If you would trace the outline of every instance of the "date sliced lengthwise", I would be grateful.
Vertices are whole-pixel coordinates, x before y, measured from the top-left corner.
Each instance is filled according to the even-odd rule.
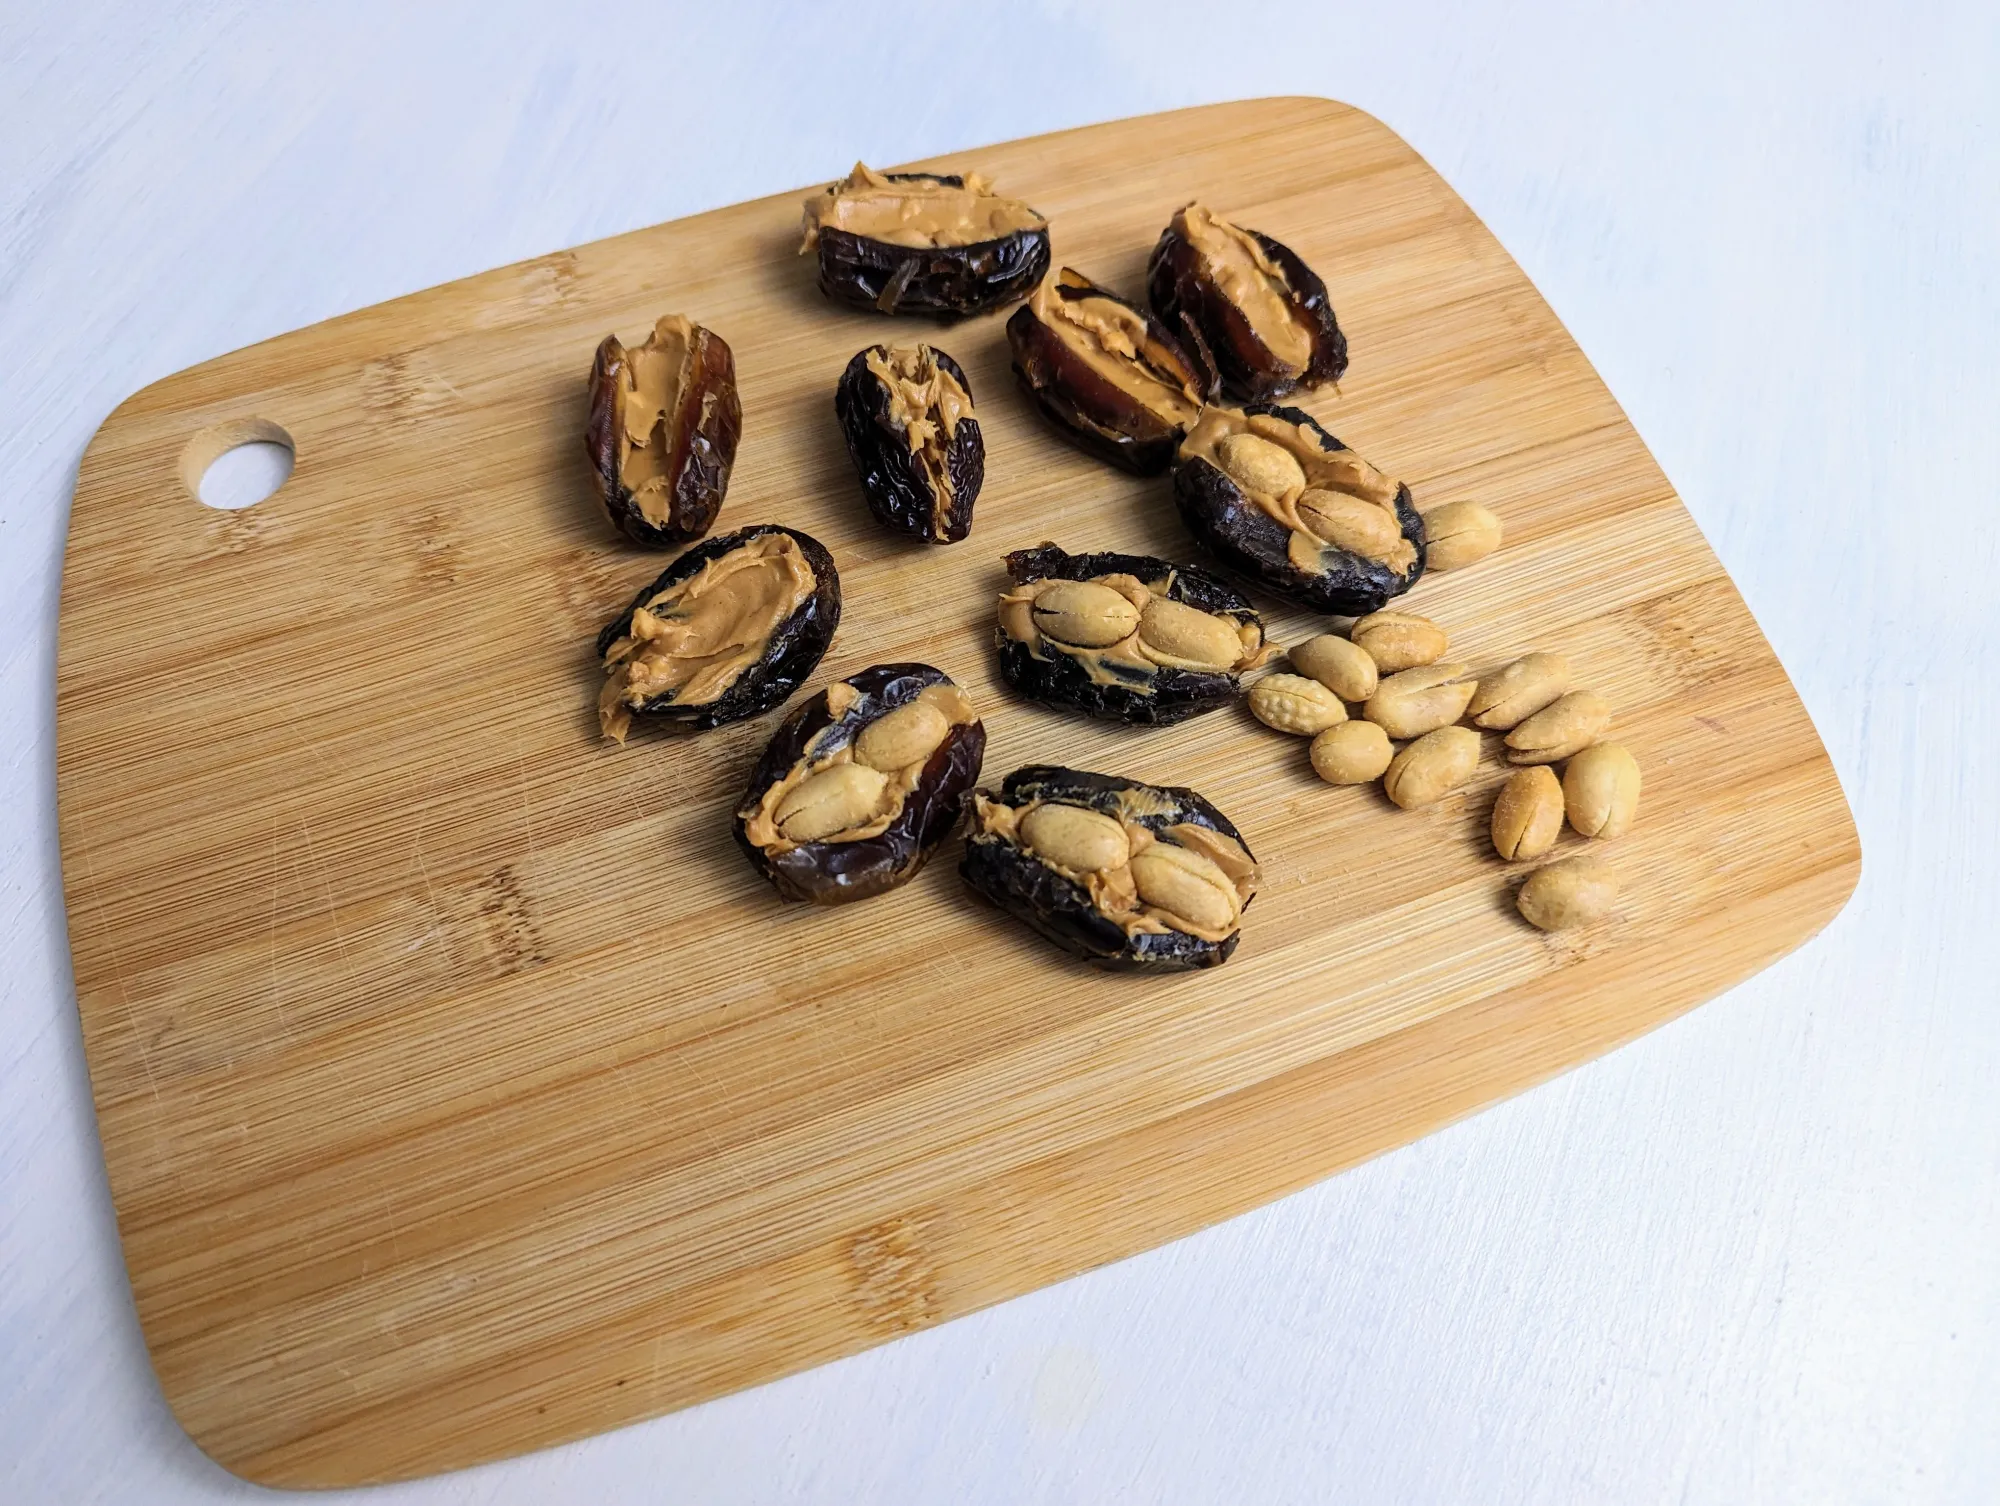
[[[590,378],[585,447],[597,488],[614,524],[634,542],[662,548],[702,536],[711,527],[722,505],[740,438],[741,414],[731,348],[719,336],[679,314],[661,316],[645,343],[628,349],[612,334],[598,347]]]
[[[832,639],[841,615],[841,589],[832,558],[816,539],[793,529],[764,523],[710,539],[682,554],[601,631],[595,646],[607,678],[598,705],[604,735],[622,743],[634,716],[684,721],[704,730],[760,714],[780,704],[812,673]]]
[[[1258,885],[1258,865],[1237,829],[1210,803],[1192,790],[1037,764],[1010,773],[997,794],[977,791],[961,874],[977,892],[1074,955],[1109,968],[1172,971],[1220,965],[1238,944],[1240,920]]]
[[[938,669],[914,662],[873,666],[827,687],[792,713],[767,745],[735,814],[735,838],[751,863],[787,900],[832,904],[869,898],[900,886],[914,876],[959,823],[965,796],[978,779],[985,743],[985,730],[964,690]]]
[[[1002,675],[1016,691],[1047,704],[1134,724],[1170,724],[1223,705],[1241,694],[1240,675],[1266,657],[1262,617],[1240,592],[1203,571],[1154,557],[1107,552],[1070,555],[1052,542],[1005,556],[1012,587],[999,595],[996,637]]]
[[[1310,388],[1338,380],[1348,365],[1347,342],[1338,326],[1323,282],[1290,248],[1262,233],[1241,228],[1196,202],[1176,213],[1156,244],[1148,268],[1148,297],[1156,313],[1183,342],[1198,350],[1220,375],[1225,391],[1245,402],[1271,401],[1302,386]]]
[[[977,174],[879,173],[858,162],[848,177],[805,201],[803,252],[817,249],[819,287],[835,301],[884,313],[954,317],[983,312],[1025,295],[1047,274],[1050,252],[1047,220],[1023,202],[993,193],[990,181]]]
[[[882,525],[939,544],[963,539],[971,529],[973,508],[984,479],[984,443],[965,372],[950,355],[927,344],[891,348],[875,344],[855,354],[836,387],[835,408],[869,508]]]
[[[1206,408],[1179,448],[1173,486],[1181,516],[1198,540],[1225,562],[1279,593],[1325,614],[1370,614],[1415,584],[1425,569],[1425,530],[1407,487],[1374,468],[1298,408],[1259,404],[1244,410]]]
[[[1042,283],[1028,302],[1011,316],[1006,327],[1016,377],[1041,412],[1081,449],[1137,474],[1157,474],[1169,466],[1181,440],[1215,390],[1215,374],[1191,355],[1157,318],[1068,267]]]

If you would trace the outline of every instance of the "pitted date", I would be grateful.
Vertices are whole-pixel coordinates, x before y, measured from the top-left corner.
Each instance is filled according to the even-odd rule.
[[[984,443],[965,372],[950,355],[927,344],[895,348],[877,344],[858,352],[849,362],[836,388],[835,409],[868,506],[882,526],[937,544],[963,539],[971,530],[973,509],[984,479]]]
[[[614,525],[635,543],[663,548],[702,536],[711,527],[723,502],[740,437],[741,413],[731,349],[719,336],[679,314],[661,316],[645,342],[627,349],[614,333],[600,343],[590,377],[585,446],[596,487]]]
[[[1267,658],[1262,617],[1240,592],[1204,571],[1155,557],[1106,552],[1071,555],[1051,542],[1005,556],[1012,586],[999,596],[996,640],[1003,677],[1020,693],[1050,705],[1133,724],[1170,724],[1226,704],[1241,694],[1241,674]]]
[[[1070,953],[1107,968],[1164,972],[1216,966],[1227,960],[1238,944],[1242,916],[1258,885],[1258,865],[1238,831],[1212,804],[1192,790],[1047,765],[1032,765],[1010,773],[998,792],[976,791],[972,798],[972,821],[960,872],[972,889]]]
[[[964,690],[938,669],[919,663],[880,664],[835,682],[794,711],[772,737],[735,812],[734,837],[754,868],[788,900],[832,905],[864,899],[895,889],[912,878],[959,824],[964,798],[978,778],[985,744],[985,730]]]

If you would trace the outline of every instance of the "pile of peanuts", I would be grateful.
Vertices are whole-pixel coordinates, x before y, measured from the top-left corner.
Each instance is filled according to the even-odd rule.
[[[1405,810],[1428,805],[1466,784],[1480,765],[1482,731],[1505,733],[1506,761],[1518,767],[1501,788],[1489,826],[1494,851],[1507,862],[1530,862],[1550,852],[1565,822],[1586,839],[1615,839],[1631,829],[1642,783],[1637,761],[1622,744],[1601,740],[1611,721],[1610,703],[1589,690],[1572,690],[1568,659],[1557,653],[1533,652],[1481,678],[1447,657],[1449,637],[1434,621],[1413,614],[1386,609],[1356,620],[1347,637],[1322,633],[1288,652],[1293,671],[1268,674],[1251,686],[1247,703],[1259,720],[1274,730],[1309,737],[1313,770],[1330,784],[1353,785],[1381,780],[1386,797]],[[1609,912],[1619,890],[1615,873],[1595,857],[1574,857],[1547,864],[1531,873],[1516,895],[1520,915],[1543,931],[1560,930],[1593,922]],[[1565,765],[1560,781],[1552,766]]]

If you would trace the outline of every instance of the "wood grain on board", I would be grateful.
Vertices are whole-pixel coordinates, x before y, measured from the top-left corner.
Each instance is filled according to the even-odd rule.
[[[1839,910],[1860,869],[1856,835],[1830,765],[1778,662],[1641,440],[1528,280],[1442,180],[1380,122],[1332,102],[1288,99],[1201,108],[954,154],[1051,216],[1057,260],[1132,291],[1164,219],[1196,195],[1289,243],[1326,276],[1354,353],[1350,376],[1303,404],[1430,505],[1475,497],[1503,515],[1508,542],[1481,567],[1423,581],[1407,604],[1440,620],[1477,665],[1554,647],[1609,699],[1647,777],[1639,827],[1607,850],[1627,884],[1615,921],[1553,938],[1520,924],[1483,826],[1502,768],[1491,750],[1474,789],[1422,813],[1316,781],[1303,748],[1230,710],[1157,731],[1085,723],[1009,699],[996,679],[989,634],[1002,551],[1039,541],[1192,557],[1164,481],[1121,476],[1056,441],[1013,388],[999,314],[938,330],[832,308],[796,251],[800,190],[562,252],[323,323],[170,377],[123,403],[88,447],[78,482],[63,586],[58,693],[60,830],[79,1005],[126,1260],[153,1363],[179,1420],[221,1464],[272,1485],[332,1485],[419,1475],[573,1438],[834,1358],[1195,1230],[1390,1148],[1660,1024],[1795,947]],[[842,911],[783,906],[732,847],[727,817],[774,717],[705,734],[597,738],[592,634],[663,562],[618,540],[592,496],[580,446],[584,374],[605,332],[636,338],[667,310],[708,323],[736,350],[745,436],[719,530],[768,519],[806,528],[834,550],[848,606],[817,683],[883,659],[926,659],[966,682],[987,716],[989,783],[1024,761],[1055,761],[1199,787],[1240,825],[1267,874],[1235,960],[1218,972],[1159,981],[1094,973],[972,900],[948,851],[903,892]],[[831,413],[832,383],[854,349],[892,335],[935,339],[969,370],[990,452],[972,539],[942,550],[888,538],[867,517]],[[246,512],[205,510],[190,489],[221,448],[282,432],[298,455],[288,484]],[[1320,625],[1266,599],[1281,642]]]

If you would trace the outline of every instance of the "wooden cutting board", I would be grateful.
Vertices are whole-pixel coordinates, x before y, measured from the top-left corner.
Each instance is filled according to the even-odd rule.
[[[1090,724],[1010,699],[997,681],[989,634],[1001,552],[1039,541],[1192,557],[1165,482],[1120,475],[1057,442],[1013,387],[999,315],[941,330],[832,308],[796,251],[801,190],[529,261],[295,332],[151,385],[108,418],[82,460],[65,569],[58,663],[60,821],[75,976],[105,1154],[136,1303],[164,1393],[200,1447],[237,1474],[290,1487],[394,1479],[524,1451],[688,1404],[852,1352],[1203,1227],[1411,1139],[1658,1025],[1794,948],[1837,912],[1859,875],[1858,839],[1829,762],[1779,663],[1637,434],[1529,281],[1447,185],[1380,122],[1323,100],[1216,105],[1066,132],[922,163],[978,166],[1052,217],[1056,257],[1131,291],[1169,213],[1196,195],[1287,241],[1326,276],[1354,353],[1350,376],[1305,405],[1430,505],[1473,497],[1505,518],[1506,547],[1480,567],[1424,581],[1406,604],[1439,619],[1475,664],[1557,648],[1609,699],[1647,777],[1639,828],[1608,849],[1628,888],[1615,921],[1553,938],[1522,925],[1483,831],[1501,768],[1491,746],[1476,789],[1417,814],[1314,779],[1303,746],[1228,710],[1164,731]],[[815,684],[883,659],[930,660],[967,683],[987,716],[987,782],[1033,760],[1195,785],[1237,821],[1266,868],[1236,959],[1218,972],[1163,981],[1097,974],[973,901],[955,874],[956,844],[903,892],[838,912],[782,905],[732,847],[728,814],[775,717],[701,736],[598,740],[592,634],[663,561],[619,542],[592,497],[581,453],[584,374],[603,334],[638,338],[662,311],[686,311],[729,339],[740,371],[745,437],[720,527],[780,520],[824,539],[843,572],[847,616]],[[943,550],[890,539],[865,514],[831,411],[833,381],[856,348],[886,337],[935,338],[969,370],[990,450],[972,539]],[[281,431],[297,448],[290,482],[244,513],[204,509],[190,489],[228,443]],[[1301,612],[1271,612],[1281,642],[1319,628]]]

